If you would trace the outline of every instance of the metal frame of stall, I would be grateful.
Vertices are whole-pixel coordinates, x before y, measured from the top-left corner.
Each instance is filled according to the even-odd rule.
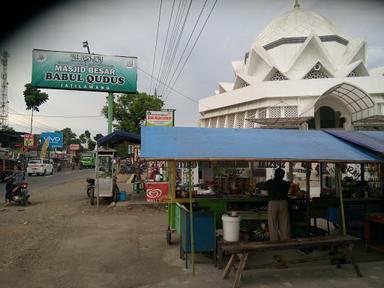
[[[297,147],[293,153],[297,157],[278,157],[270,157],[267,152],[265,157],[260,156],[256,157],[242,157],[236,156],[234,152],[232,157],[218,157],[216,151],[210,156],[205,154],[199,155],[199,150],[195,144],[197,144],[197,139],[193,139],[194,136],[199,139],[197,135],[203,137],[197,129],[205,129],[212,130],[213,135],[210,136],[215,138],[215,133],[222,129],[196,128],[172,127],[143,127],[142,134],[142,158],[153,161],[159,160],[168,161],[169,173],[170,196],[169,201],[167,240],[171,232],[172,222],[175,216],[174,205],[178,202],[188,202],[190,210],[190,219],[192,251],[191,258],[193,275],[195,272],[194,253],[195,255],[193,239],[194,238],[193,223],[193,216],[192,203],[197,200],[192,198],[192,188],[191,179],[189,179],[189,196],[188,200],[176,198],[176,162],[209,161],[273,161],[293,163],[293,162],[322,163],[332,163],[336,164],[336,194],[340,199],[341,228],[343,235],[346,235],[346,227],[345,223],[343,194],[341,188],[341,170],[339,164],[366,163],[380,163],[380,172],[382,177],[384,171],[383,167],[384,159],[381,155],[377,155],[368,151],[364,151],[342,141],[331,135],[327,138],[327,133],[320,131],[316,131],[280,130],[284,133],[280,133],[274,130],[274,133],[281,137],[303,135],[312,133],[324,133],[316,136],[322,136],[324,139],[311,139],[322,143],[325,138],[329,141],[336,145],[342,155],[338,159],[326,158],[324,153],[316,147],[319,157],[305,157],[306,151],[299,151],[301,147]],[[236,135],[230,134],[249,133],[258,129],[234,129],[226,128],[226,136],[230,135],[232,140]],[[183,143],[189,146],[181,152],[173,151],[174,145],[180,145]],[[152,146],[154,138],[158,141],[164,141],[163,145]],[[307,165],[306,181],[308,190],[309,186],[308,169],[310,165]],[[174,133],[173,137],[170,136],[170,129],[173,129]],[[189,172],[191,176],[191,167],[189,167]],[[172,147],[166,147],[168,143]],[[212,141],[212,138],[205,141]],[[276,145],[276,143],[271,143],[271,145]],[[265,131],[270,129],[261,129]],[[258,146],[253,149],[257,150]],[[189,155],[189,148],[191,152]],[[381,190],[383,193],[383,186]]]

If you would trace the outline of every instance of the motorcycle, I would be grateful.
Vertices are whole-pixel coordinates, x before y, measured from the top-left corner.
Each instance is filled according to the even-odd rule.
[[[15,178],[10,176],[7,180],[6,189],[8,191],[9,195],[9,199],[10,201],[23,206],[25,206],[30,203],[29,202],[28,200],[30,196],[29,194],[29,190],[28,183],[26,182],[22,182],[18,187],[14,187],[13,183]]]
[[[86,189],[87,195],[90,199],[91,206],[92,205],[94,205],[95,195],[94,196],[95,186],[95,179],[91,178],[87,178],[86,180],[87,184],[87,188]]]

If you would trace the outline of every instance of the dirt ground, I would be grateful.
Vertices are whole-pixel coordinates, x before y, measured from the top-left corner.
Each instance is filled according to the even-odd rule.
[[[25,207],[0,207],[0,288],[43,288],[47,287],[64,288],[102,288],[125,288],[136,287],[141,288],[158,287],[177,288],[181,287],[218,288],[232,287],[233,275],[227,281],[221,278],[222,271],[212,266],[212,259],[201,255],[196,255],[196,272],[194,276],[191,268],[185,270],[183,261],[179,257],[179,251],[176,234],[171,246],[166,245],[165,232],[167,225],[167,213],[164,207],[133,205],[119,205],[113,208],[103,203],[99,209],[90,205],[85,192],[85,177],[78,177],[62,184],[32,192],[31,197],[32,205]],[[354,288],[368,287],[375,288],[381,287],[384,280],[384,254],[379,254],[373,259],[363,262],[365,255],[357,255],[364,278],[357,278],[351,265],[343,265],[343,269],[336,269],[327,261],[322,263],[309,265],[305,263],[284,269],[262,269],[246,271],[242,280],[241,288],[257,287],[262,288],[292,287],[303,288],[311,287]],[[253,259],[255,263],[265,263],[272,255],[257,254]],[[297,258],[296,251],[291,251],[285,256]]]
[[[139,206],[133,207],[118,207],[112,208],[104,204],[98,210],[90,205],[84,190],[85,182],[82,178],[46,189],[42,189],[32,194],[31,199],[32,205],[25,207],[0,207],[0,287],[137,287],[161,282],[181,268],[168,264],[163,260],[167,246],[165,239],[165,230],[167,226],[167,215],[165,209]]]

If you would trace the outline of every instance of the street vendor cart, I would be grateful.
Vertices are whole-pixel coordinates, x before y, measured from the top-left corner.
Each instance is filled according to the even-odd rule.
[[[93,190],[91,188],[90,198],[91,204],[94,205],[96,200],[99,205],[99,198],[107,198],[116,202],[119,198],[119,189],[116,183],[117,173],[118,174],[115,156],[116,150],[110,148],[116,147],[122,143],[126,142],[136,144],[140,144],[140,136],[130,133],[122,131],[115,131],[97,140],[95,172],[95,186]]]
[[[92,206],[95,202],[95,198],[99,203],[99,198],[109,198],[113,200],[113,201],[117,201],[119,196],[119,189],[116,183],[116,172],[114,156],[116,151],[112,149],[105,149],[101,148],[96,151],[95,181],[95,188],[90,195],[90,199]]]

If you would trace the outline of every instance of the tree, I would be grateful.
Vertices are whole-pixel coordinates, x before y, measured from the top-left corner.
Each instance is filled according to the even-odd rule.
[[[82,144],[85,144],[87,141],[85,134],[81,134],[79,137],[80,140]]]
[[[47,93],[41,92],[41,91],[29,83],[25,85],[26,88],[24,92],[23,91],[25,101],[27,108],[27,110],[31,110],[31,120],[30,133],[32,134],[33,113],[33,111],[35,111],[39,112],[39,108],[43,103],[47,101],[49,97]]]
[[[87,143],[88,143],[88,148],[91,152],[92,151],[94,150],[96,146],[96,142],[91,140],[90,138]]]
[[[5,132],[15,132],[15,131],[12,127],[8,126],[2,126],[0,130],[0,131]]]
[[[80,142],[80,140],[78,139],[76,139],[76,134],[73,132],[72,132],[71,128],[63,128],[65,129],[61,130],[63,134],[63,143],[66,147],[67,146],[70,144],[74,144]],[[79,141],[76,141],[77,140]]]
[[[113,126],[119,130],[125,131],[133,133],[140,133],[140,128],[141,122],[145,119],[146,115],[146,111],[151,110],[161,110],[164,104],[162,100],[154,96],[143,93],[136,94],[122,94],[114,98],[113,102],[113,118],[117,123]],[[108,117],[108,105],[104,106],[102,111],[106,118]]]
[[[93,139],[96,141],[101,138],[103,137],[103,135],[99,133],[97,134],[96,135]]]
[[[87,140],[89,140],[91,137],[91,132],[90,134],[89,130],[85,130],[84,134]]]

